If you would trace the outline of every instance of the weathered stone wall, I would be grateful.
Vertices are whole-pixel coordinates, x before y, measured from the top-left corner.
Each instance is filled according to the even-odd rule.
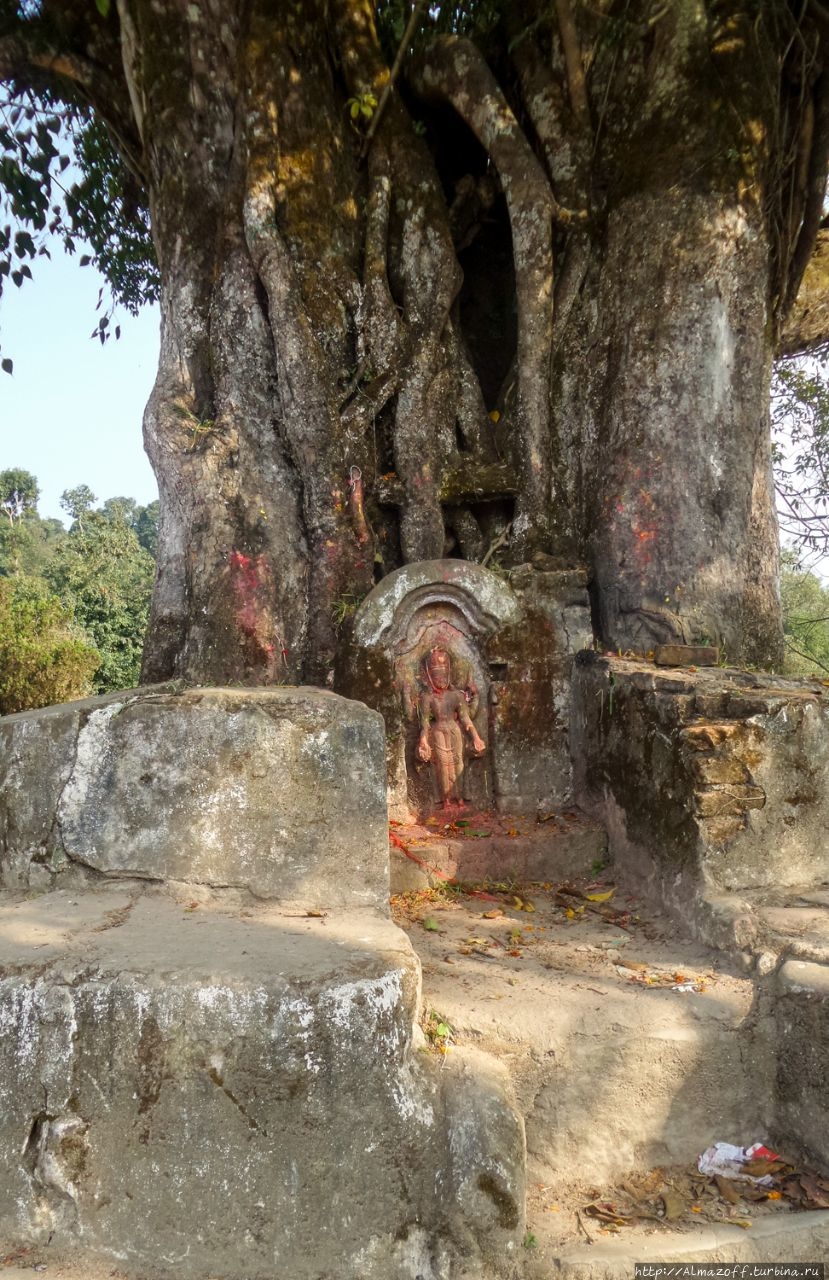
[[[521,620],[513,630],[494,635],[487,648],[490,661],[505,662],[508,678],[500,685],[491,711],[494,737],[499,748],[500,806],[506,811],[527,812],[565,807],[572,799],[573,787],[570,741],[570,703],[573,660],[576,652],[593,644],[585,570],[544,570],[525,564],[510,572],[509,581],[521,604]]]
[[[780,1047],[777,1075],[780,1132],[789,1134],[822,1161],[829,1164],[829,1083],[826,1066],[829,1053],[829,965],[789,958],[782,966],[777,977],[775,1011],[777,1023],[777,1040]]]
[[[0,719],[0,871],[7,887],[45,886],[74,866],[109,875],[243,887],[260,896],[328,906],[332,901],[385,908],[388,895],[387,814],[383,781],[384,729],[378,714],[321,690],[283,688],[264,691],[143,689]]]
[[[730,952],[756,978],[757,1016],[771,1017],[775,1055],[772,1132],[787,1151],[794,1142],[820,1161],[829,1160],[829,1090],[825,1066],[829,1038],[829,691],[818,680],[796,680],[716,668],[658,670],[651,664],[583,653],[575,663],[573,736],[580,802],[606,824],[616,872],[669,908],[683,929]]]
[[[829,879],[829,696],[819,682],[797,681],[720,669],[661,671],[646,663],[582,653],[577,660],[573,731],[580,797],[594,813],[601,813],[629,844],[647,853],[657,873],[666,878],[686,872],[727,891],[775,885],[810,885]]]

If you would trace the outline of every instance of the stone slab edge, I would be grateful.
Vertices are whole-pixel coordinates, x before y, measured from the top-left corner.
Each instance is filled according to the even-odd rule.
[[[548,1264],[546,1272],[536,1271],[536,1275],[555,1275],[567,1280],[631,1280],[634,1262],[753,1262],[823,1261],[829,1249],[829,1211],[813,1211],[788,1216],[756,1220],[749,1230],[723,1224],[714,1224],[690,1233],[659,1233],[633,1240],[629,1237],[613,1242],[596,1242],[591,1246],[581,1245],[568,1248]]]

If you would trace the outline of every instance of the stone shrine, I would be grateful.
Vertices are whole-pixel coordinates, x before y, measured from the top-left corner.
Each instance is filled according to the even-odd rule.
[[[422,749],[424,717],[435,720],[427,659],[436,650],[446,654],[452,688],[462,694],[475,739],[463,727],[459,712],[453,712],[459,731],[446,727],[443,735],[454,740],[452,773],[458,775],[456,799],[475,809],[529,814],[567,804],[573,793],[568,738],[570,672],[575,651],[592,642],[585,574],[579,570],[542,570],[526,565],[506,576],[462,560],[441,560],[408,565],[387,576],[363,601],[354,618],[351,645],[338,686],[382,713],[386,724],[390,813],[395,820],[421,819],[443,805],[443,786],[436,782],[435,766]]]
[[[87,1251],[72,1279],[122,1274],[158,1280],[626,1280],[635,1260],[774,1262],[827,1255],[829,1218],[813,1162],[827,1163],[829,1016],[829,691],[822,683],[693,665],[680,669],[592,650],[584,573],[535,562],[504,574],[446,559],[411,565],[386,578],[358,607],[339,685],[360,702],[318,689],[190,689],[163,685],[3,718],[0,733],[0,1246]],[[575,1227],[587,1185],[600,1210],[639,1178],[694,1181],[698,1156],[711,1142],[777,1142],[812,1189],[797,1214],[784,1201],[698,1221],[690,1201],[679,1233],[653,1213],[605,1241],[601,1216]],[[392,901],[388,890],[444,888]]]

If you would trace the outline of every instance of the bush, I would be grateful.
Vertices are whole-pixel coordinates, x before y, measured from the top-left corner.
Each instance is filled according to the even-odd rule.
[[[83,697],[91,691],[93,676],[100,664],[100,655],[75,632],[71,615],[43,583],[36,579],[18,576],[14,578],[0,578],[0,714],[7,714]]]

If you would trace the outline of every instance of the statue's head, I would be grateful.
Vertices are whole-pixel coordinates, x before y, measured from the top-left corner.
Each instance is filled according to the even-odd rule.
[[[429,684],[435,691],[444,691],[451,687],[451,660],[448,651],[437,645],[429,652],[424,661],[425,669]]]

